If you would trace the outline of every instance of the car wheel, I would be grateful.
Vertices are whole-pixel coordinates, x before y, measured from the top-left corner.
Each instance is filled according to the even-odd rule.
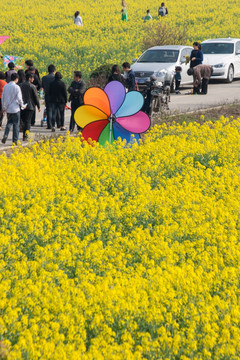
[[[232,82],[234,79],[234,70],[233,65],[230,65],[228,70],[228,74],[226,82],[228,83],[232,83]]]

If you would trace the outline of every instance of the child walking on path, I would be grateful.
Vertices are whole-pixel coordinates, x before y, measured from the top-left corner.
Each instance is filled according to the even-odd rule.
[[[175,69],[174,75],[175,83],[175,90],[176,94],[180,94],[180,90],[179,90],[181,82],[181,74],[182,68],[180,66],[176,66]]]

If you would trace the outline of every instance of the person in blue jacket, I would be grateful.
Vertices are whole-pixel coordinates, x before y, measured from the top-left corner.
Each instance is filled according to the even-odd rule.
[[[203,53],[201,49],[202,49],[201,44],[197,42],[194,42],[193,45],[193,49],[190,56],[190,68],[193,68],[198,65],[202,64],[203,60]]]

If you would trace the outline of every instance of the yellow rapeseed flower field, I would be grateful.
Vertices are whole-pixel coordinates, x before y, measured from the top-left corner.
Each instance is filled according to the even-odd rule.
[[[0,358],[10,360],[44,359],[59,360],[92,360],[153,359],[176,360],[238,360],[240,356],[240,311],[239,296],[240,248],[239,244],[240,228],[240,119],[221,118],[217,123],[208,122],[201,126],[197,123],[155,126],[147,135],[143,144],[129,148],[120,143],[112,147],[103,148],[82,143],[80,137],[52,140],[33,145],[29,148],[15,150],[11,157],[1,154],[0,161]]]
[[[7,41],[1,48],[5,54],[20,56],[34,60],[36,65],[44,75],[48,64],[54,63],[63,74],[65,79],[69,81],[72,75],[73,70],[81,69],[86,77],[98,66],[107,63],[117,63],[121,65],[123,61],[130,61],[141,54],[142,48],[142,41],[148,34],[148,26],[154,26],[160,21],[166,22],[171,26],[181,29],[185,28],[189,37],[188,43],[191,44],[193,40],[202,40],[215,37],[240,37],[239,19],[240,13],[239,1],[233,0],[213,0],[209,1],[203,0],[181,1],[173,0],[165,1],[169,11],[168,17],[159,19],[157,13],[161,1],[149,0],[148,2],[142,1],[127,0],[128,22],[121,22],[121,0],[90,0],[86,1],[66,0],[43,0],[33,1],[21,0],[16,0],[1,1],[0,35],[11,35],[11,40]],[[73,23],[73,16],[76,10],[80,11],[84,24],[83,28],[76,27]],[[148,7],[154,19],[152,23],[144,24],[143,19]]]

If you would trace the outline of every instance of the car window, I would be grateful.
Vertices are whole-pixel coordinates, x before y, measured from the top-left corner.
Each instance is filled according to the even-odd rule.
[[[239,40],[236,44],[236,54],[240,54],[240,42]]]
[[[186,48],[182,50],[181,55],[180,61],[183,62],[187,61],[186,60],[186,56],[190,56],[192,49],[188,48]]]
[[[179,52],[178,50],[168,50],[161,49],[163,50],[148,50],[139,58],[138,62],[143,63],[149,63],[153,62],[162,63],[174,63],[176,62],[178,58]]]
[[[234,51],[234,44],[232,43],[203,43],[202,46],[202,50],[204,54],[232,54]]]

